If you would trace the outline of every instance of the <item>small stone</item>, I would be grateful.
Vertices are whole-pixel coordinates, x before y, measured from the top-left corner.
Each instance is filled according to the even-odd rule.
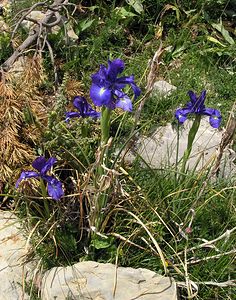
[[[154,83],[153,90],[153,94],[158,94],[162,96],[166,96],[170,95],[173,91],[177,89],[176,86],[174,86],[163,80],[159,80],[161,81],[157,81]]]

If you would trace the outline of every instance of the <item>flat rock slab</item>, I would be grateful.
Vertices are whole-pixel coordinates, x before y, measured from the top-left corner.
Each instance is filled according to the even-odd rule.
[[[29,299],[28,295],[25,294],[23,289],[24,281],[26,274],[29,270],[27,265],[23,265],[23,259],[27,251],[27,241],[21,233],[22,228],[21,230],[18,219],[10,212],[0,211],[0,299],[8,300]]]
[[[162,300],[177,300],[177,291],[175,282],[170,278],[161,276],[152,271],[145,269],[138,269],[119,267],[116,268],[113,264],[105,264],[88,261],[84,261],[68,267],[62,267],[54,268],[46,272],[42,281],[42,292],[41,296],[42,300],[63,300],[67,299],[76,300],[89,300],[87,299],[96,300],[136,300],[151,300],[155,299]]]
[[[177,136],[177,130],[173,128],[171,124],[167,124],[166,126],[160,127],[149,137],[140,137],[137,142],[135,153],[142,157],[143,160],[152,168],[157,168],[174,167],[176,163],[176,159],[180,161],[187,146],[188,134],[192,124],[192,120],[187,120],[182,127],[180,125],[179,134],[179,143]],[[202,118],[199,129],[194,141],[192,151],[188,163],[189,169],[201,170],[203,168],[214,164],[222,137],[223,131],[220,131],[211,127],[208,121],[208,118]],[[224,153],[220,169],[220,173],[222,177],[226,177],[236,174],[236,168],[234,163],[235,157],[235,152],[227,147]],[[135,154],[129,153],[126,158],[127,160],[132,162],[136,156]]]

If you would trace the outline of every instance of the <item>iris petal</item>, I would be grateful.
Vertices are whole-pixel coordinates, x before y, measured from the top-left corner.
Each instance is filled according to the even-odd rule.
[[[80,111],[78,112],[66,112],[66,117],[65,121],[67,122],[71,119],[69,118],[78,117],[83,117],[83,118],[87,117],[98,118],[100,117],[100,113],[95,111],[87,101],[84,97],[76,96],[73,101],[73,105]]]
[[[190,115],[191,111],[191,110],[187,108],[182,108],[184,109],[177,109],[175,113],[175,116],[179,122],[179,123],[183,124],[186,120],[188,116],[189,113]]]
[[[46,160],[44,156],[40,156],[34,160],[32,164],[33,168],[34,168],[40,172],[41,172],[42,169],[45,165],[47,161]]]
[[[141,94],[141,89],[135,84],[134,80],[134,76],[132,74],[131,76],[127,76],[121,77],[116,80],[116,84],[115,84],[118,89],[124,88],[125,86],[125,85],[129,84],[131,87],[135,95],[135,99],[136,98]]]
[[[203,112],[204,115],[208,115],[210,117],[209,120],[210,125],[214,128],[218,128],[220,126],[222,118],[220,111],[216,109],[210,108],[205,108]]]
[[[116,59],[112,61],[108,60],[108,66],[107,70],[104,65],[100,65],[99,71],[91,76],[92,80],[92,85],[90,89],[90,96],[93,101],[95,105],[100,106],[104,105],[110,109],[114,109],[116,107],[124,107],[125,109],[131,111],[132,107],[130,103],[130,98],[127,99],[122,97],[129,97],[121,90],[127,86],[125,85],[130,85],[133,91],[136,99],[140,95],[141,91],[139,87],[135,84],[134,80],[134,76],[126,76],[118,78],[118,75],[123,72],[125,66],[123,60],[119,59]],[[123,103],[129,103],[128,106]]]
[[[94,84],[93,83],[90,89],[90,96],[96,106],[100,106],[104,105],[107,106],[112,100],[112,95],[111,90],[101,86]]]
[[[47,181],[48,185],[47,188],[49,196],[51,197],[55,200],[59,200],[64,194],[64,192],[62,188],[62,183],[58,180],[55,177],[46,175],[46,176],[42,177]]]
[[[112,82],[116,81],[118,74],[122,73],[124,69],[125,66],[123,60],[119,59],[116,59],[112,61],[109,60],[108,63],[108,68],[107,72],[108,76],[108,80],[111,80]]]
[[[21,181],[26,179],[31,178],[39,177],[40,175],[34,171],[23,171],[20,176],[15,185],[15,186],[17,189]]]
[[[201,94],[197,100],[197,105],[196,105],[197,107],[196,108],[198,113],[202,113],[202,110],[205,109],[205,105],[204,104],[206,96],[206,90],[203,90],[201,93]]]
[[[182,109],[177,109],[175,113],[175,116],[181,124],[182,123],[187,119],[188,114],[193,113],[200,115],[206,115],[210,117],[209,120],[211,126],[215,128],[217,128],[220,126],[221,120],[222,119],[220,111],[217,110],[212,108],[206,108],[204,104],[206,96],[206,90],[203,90],[198,98],[197,96],[193,91],[189,91],[188,93],[190,97],[191,101],[187,103],[187,105]]]
[[[48,159],[48,160],[42,169],[41,168],[40,174],[43,175],[47,173],[47,170],[48,172],[56,161],[57,161],[56,158],[52,157]]]
[[[197,96],[194,92],[190,90],[189,92],[188,90],[188,94],[191,100],[192,105],[195,106],[197,101]]]
[[[33,178],[40,177],[45,180],[48,184],[48,193],[53,199],[58,200],[64,195],[64,193],[62,187],[62,183],[53,176],[46,175],[46,173],[52,166],[56,161],[56,158],[52,157],[48,159],[48,161],[47,162],[44,156],[40,156],[32,163],[33,167],[37,169],[40,173],[34,172],[36,171],[23,171],[20,176],[16,183],[15,187],[18,188],[19,185],[21,181],[29,178]]]
[[[94,110],[92,110],[88,112],[87,115],[88,116],[92,117],[93,118],[100,118],[101,114],[101,113]]]
[[[210,116],[209,121],[210,125],[214,128],[219,128],[219,125],[220,127],[222,117],[221,116],[219,117],[215,115],[211,115],[213,116]]]
[[[72,118],[77,117],[81,117],[80,113],[76,112],[66,112],[66,117],[65,121],[67,122]]]
[[[93,85],[94,84],[99,85],[105,82],[108,78],[107,69],[104,65],[100,65],[100,68],[98,72],[92,75],[91,76]]]
[[[120,97],[116,104],[116,107],[123,109],[124,111],[128,111],[131,112],[132,110],[132,102],[130,98],[126,95],[124,95],[121,99]]]
[[[219,111],[215,109],[211,108],[203,108],[205,109],[201,112],[205,115],[210,116],[215,115],[220,116],[221,115]]]
[[[75,97],[74,98],[73,103],[74,107],[78,109],[82,116],[84,115],[82,114],[88,110],[88,103],[84,97],[77,96]]]

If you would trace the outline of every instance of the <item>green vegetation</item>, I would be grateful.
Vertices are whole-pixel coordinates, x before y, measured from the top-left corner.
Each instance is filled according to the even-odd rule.
[[[70,19],[58,32],[49,32],[47,39],[53,53],[54,61],[46,46],[37,64],[28,68],[36,71],[30,78],[32,84],[22,86],[6,76],[7,89],[2,89],[5,82],[1,82],[0,108],[5,99],[23,113],[16,116],[10,108],[10,123],[18,132],[17,141],[23,150],[30,149],[30,157],[16,152],[14,175],[7,170],[14,167],[3,160],[2,191],[0,195],[1,207],[5,209],[14,208],[31,237],[31,243],[36,254],[41,257],[44,268],[72,264],[81,260],[92,259],[103,262],[117,262],[123,266],[147,268],[161,274],[170,275],[183,284],[180,289],[181,299],[189,299],[196,293],[195,299],[235,299],[236,288],[231,285],[223,287],[211,284],[235,280],[236,203],[235,174],[230,178],[209,179],[210,170],[180,174],[181,165],[157,170],[150,167],[138,157],[131,165],[123,161],[120,149],[126,149],[136,136],[143,134],[148,135],[158,127],[170,122],[175,126],[174,111],[188,101],[187,91],[192,90],[199,94],[203,89],[207,90],[206,105],[220,110],[223,117],[222,126],[226,126],[230,113],[235,114],[236,70],[235,64],[236,50],[235,33],[236,4],[235,0],[181,1],[154,0],[120,1],[74,1],[61,14]],[[136,84],[141,88],[143,94],[133,102],[134,113],[124,112],[120,109],[112,111],[110,129],[111,140],[100,147],[101,133],[101,120],[89,118],[76,118],[65,123],[65,112],[75,111],[72,102],[73,96],[82,95],[92,104],[89,98],[91,75],[98,71],[99,66],[117,58],[122,59],[125,63],[124,75],[134,74]],[[62,182],[65,196],[57,202],[46,196],[38,188],[38,178],[24,181],[17,192],[14,186],[22,170],[32,170],[31,164],[34,158],[41,155],[58,158],[53,173]],[[151,93],[146,100],[139,119],[135,121],[135,114],[145,94],[150,61],[159,48],[163,50],[159,58],[159,65],[155,72],[156,79],[166,80],[178,88],[166,98]],[[13,53],[16,46],[10,39],[10,31],[0,36],[0,64]],[[5,17],[12,25],[14,15],[38,1],[16,1]],[[18,46],[27,37],[28,31],[19,27],[13,40]],[[69,40],[65,32],[70,25],[78,36],[78,41]],[[3,132],[7,127],[5,117],[0,115],[0,127]],[[33,44],[27,55],[32,61],[35,50]],[[105,205],[96,211],[96,203],[102,200]],[[96,232],[91,225],[99,224]],[[131,89],[126,87],[125,91],[130,95]],[[5,158],[5,147],[0,154]],[[9,87],[15,92],[10,95]]]

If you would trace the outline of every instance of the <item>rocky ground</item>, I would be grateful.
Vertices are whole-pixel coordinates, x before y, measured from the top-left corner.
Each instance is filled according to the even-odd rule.
[[[111,264],[104,264],[91,261],[81,262],[71,266],[53,268],[43,273],[40,269],[40,260],[36,260],[28,259],[28,255],[31,251],[30,242],[28,238],[22,234],[23,230],[15,215],[10,212],[0,211],[0,242],[1,246],[0,251],[0,299],[9,300],[22,300],[33,299],[33,291],[35,287],[38,291],[39,298],[43,300],[87,299],[100,300],[109,300],[113,299],[120,300],[126,300],[137,299],[150,300],[154,299],[165,300],[177,299],[177,290],[175,281],[172,278],[161,276],[152,271],[145,269],[140,269],[117,267]]]

